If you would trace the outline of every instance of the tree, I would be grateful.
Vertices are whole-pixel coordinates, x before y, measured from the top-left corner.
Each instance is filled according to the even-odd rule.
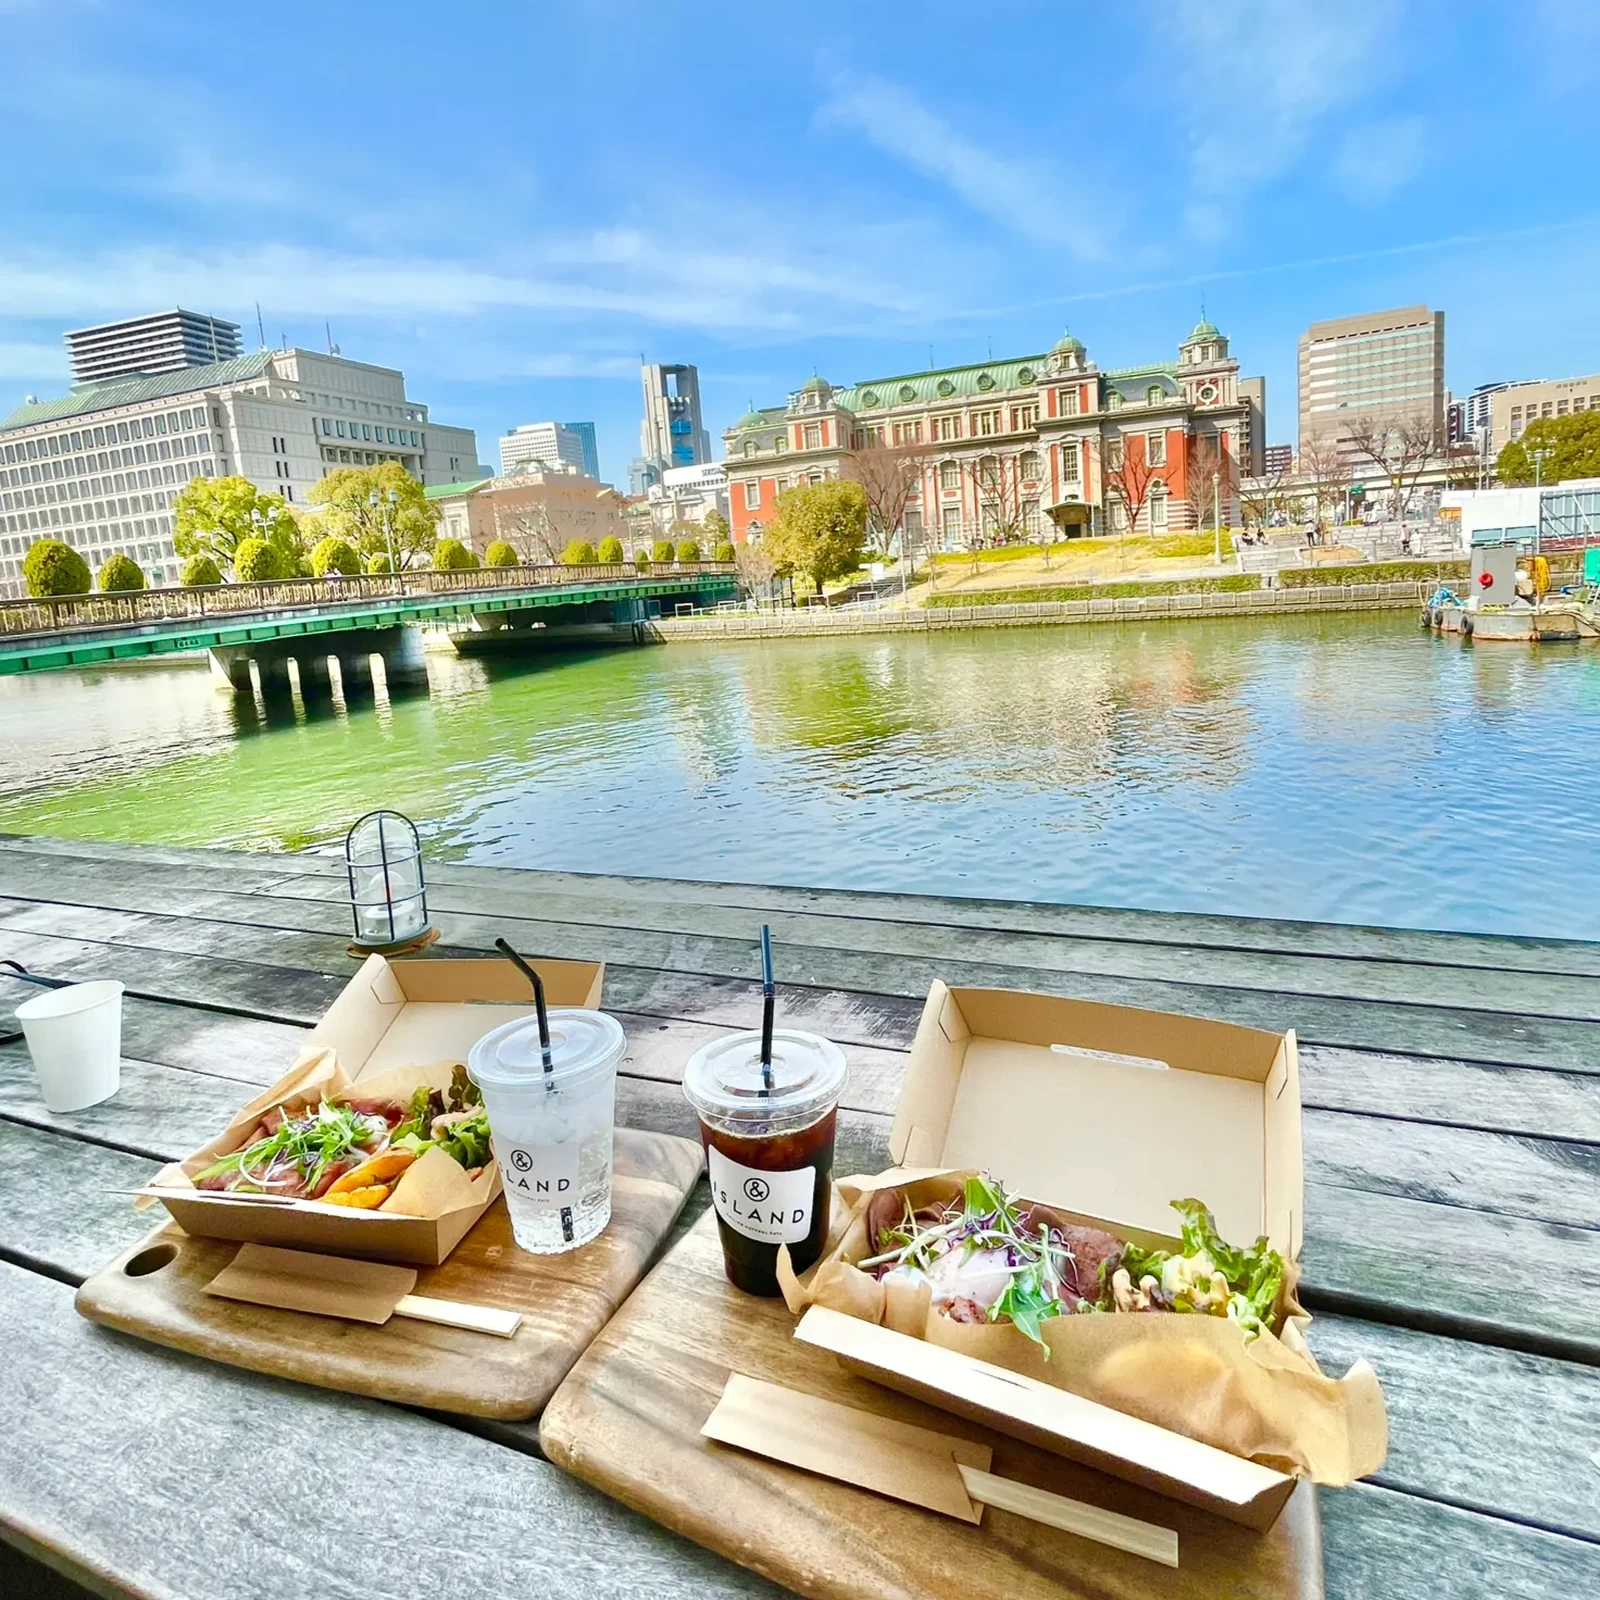
[[[775,567],[771,556],[763,545],[753,545],[748,542],[735,547],[734,559],[741,588],[748,594],[759,597],[770,595],[775,577]]]
[[[1139,517],[1149,496],[1156,473],[1148,461],[1143,435],[1129,433],[1106,442],[1102,475],[1110,503],[1114,528],[1120,541],[1127,532],[1136,530]]]
[[[496,541],[509,543],[518,552],[519,564],[556,564],[559,559],[560,540],[558,530],[547,505],[542,502],[525,503],[519,506],[501,504],[497,500],[491,505]]]
[[[217,564],[210,556],[198,555],[187,559],[180,572],[180,584],[184,587],[207,587],[220,585],[223,580]]]
[[[916,553],[911,549],[905,522],[909,502],[917,495],[929,453],[922,447],[884,444],[880,439],[881,430],[872,430],[866,447],[847,453],[844,466],[845,475],[861,485],[868,507],[868,531],[874,543],[887,554],[897,533],[901,540],[901,555],[910,569]]]
[[[851,574],[860,566],[869,512],[866,494],[860,483],[844,478],[787,489],[778,498],[776,512],[763,534],[762,545],[780,575],[799,573],[809,578],[820,598],[826,581]]]
[[[247,477],[229,476],[214,479],[196,478],[189,480],[174,501],[174,547],[180,557],[207,556],[222,570],[236,566],[236,553],[243,542],[258,540],[290,552],[300,544],[299,527],[284,498],[259,490]]]
[[[1314,436],[1302,440],[1297,460],[1299,476],[1309,489],[1312,498],[1314,520],[1320,528],[1330,520],[1328,513],[1341,505],[1351,484],[1351,471],[1348,459],[1333,439]]]
[[[562,564],[572,566],[595,564],[597,559],[595,548],[592,543],[581,539],[572,539],[564,549],[560,558]]]
[[[1019,463],[1017,457],[1003,458],[993,454],[987,454],[965,464],[979,509],[979,515],[975,533],[979,545],[998,539],[1002,543],[1015,543],[1025,528]]]
[[[675,548],[675,558],[681,564],[698,563],[701,559],[701,549],[699,544],[695,539],[685,538],[677,541]]]
[[[241,541],[234,552],[233,563],[236,580],[242,583],[257,583],[281,579],[288,575],[288,556],[283,546],[272,543],[265,539],[252,537]]]
[[[90,571],[87,563],[77,550],[58,540],[41,538],[29,548],[23,562],[23,574],[29,595],[38,598],[66,595],[87,594],[91,587]]]
[[[1392,514],[1399,521],[1405,521],[1419,478],[1444,455],[1444,443],[1431,413],[1421,412],[1399,418],[1359,417],[1349,432],[1350,445],[1363,458],[1372,462],[1388,481]]]
[[[610,565],[622,564],[624,560],[624,550],[620,539],[613,534],[602,539],[598,547],[596,557],[599,563]]]
[[[436,570],[463,570],[478,566],[477,557],[456,538],[445,537],[438,540],[433,550],[432,563]]]
[[[117,551],[104,561],[98,573],[98,586],[104,592],[127,592],[140,591],[147,588],[147,581],[143,570],[126,554]]]
[[[360,556],[354,547],[345,540],[330,534],[321,540],[312,551],[309,560],[311,574],[320,577],[335,573],[348,576],[360,574],[361,568]]]
[[[714,508],[705,515],[700,526],[700,538],[704,545],[710,548],[716,548],[725,543],[731,543],[731,529],[726,516],[719,510]]]
[[[488,568],[511,568],[520,564],[517,552],[511,544],[503,540],[497,540],[490,543],[484,554],[484,563]]]
[[[440,518],[440,507],[427,500],[423,485],[392,460],[375,466],[336,468],[311,488],[310,500],[322,508],[318,520],[324,531],[352,543],[362,554],[389,553],[391,536],[395,561],[401,571],[422,563],[435,544]]]
[[[651,563],[650,551],[641,546],[635,551],[633,560],[636,570],[642,572],[649,570]]]
[[[1535,420],[1520,437],[1504,446],[1497,457],[1496,470],[1499,483],[1509,486],[1554,483],[1576,478],[1600,477],[1600,412],[1588,411],[1567,416]],[[1548,452],[1536,466],[1531,450]]]
[[[1213,435],[1201,435],[1194,440],[1186,470],[1185,499],[1191,513],[1191,526],[1196,529],[1215,527],[1219,510],[1224,516],[1238,487],[1238,471],[1234,457],[1222,449],[1220,441]],[[1213,487],[1212,474],[1217,475],[1218,483]]]
[[[672,541],[668,539],[656,539],[652,545],[651,554],[652,561],[659,564],[671,564],[674,558],[674,551]]]
[[[724,540],[716,546],[714,559],[719,563],[727,564],[735,562],[736,557],[736,547],[732,540]]]
[[[386,550],[373,553],[367,557],[365,569],[369,575],[379,575],[388,574],[391,570],[390,560]]]
[[[1294,496],[1290,484],[1290,472],[1281,467],[1267,471],[1258,477],[1241,479],[1238,492],[1242,519],[1247,526],[1266,526],[1277,513],[1291,514]]]

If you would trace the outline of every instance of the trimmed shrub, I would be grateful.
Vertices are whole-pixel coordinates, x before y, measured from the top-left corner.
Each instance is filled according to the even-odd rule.
[[[597,559],[599,563],[611,565],[624,563],[624,550],[620,539],[615,536],[607,536],[600,543],[597,549]]]
[[[180,584],[185,587],[218,586],[224,579],[216,562],[209,556],[201,554],[190,557],[184,564],[180,572]]]
[[[23,562],[23,574],[29,595],[36,598],[89,593],[91,585],[90,571],[87,563],[78,551],[56,539],[40,539],[29,548]]]
[[[684,539],[677,542],[675,549],[675,555],[678,562],[683,563],[690,563],[699,562],[701,558],[700,546],[697,541],[690,539]]]
[[[1277,575],[1278,585],[1288,588],[1417,580],[1422,581],[1463,581],[1471,574],[1468,561],[1393,562],[1287,568]]]
[[[510,568],[520,565],[518,556],[513,546],[508,541],[496,540],[487,547],[484,557],[485,565],[492,568]]]
[[[236,580],[242,583],[272,581],[289,575],[288,566],[281,549],[261,538],[247,538],[238,544],[234,557],[234,569]]]
[[[437,541],[433,554],[433,567],[439,570],[465,570],[477,565],[477,558],[458,539],[447,537]]]
[[[594,545],[585,540],[573,539],[562,552],[561,559],[562,564],[573,565],[595,564],[597,559]]]
[[[366,572],[371,575],[379,575],[388,574],[391,569],[390,559],[387,552],[375,552],[368,557],[366,564]]]
[[[935,594],[923,602],[926,607],[955,608],[966,606],[1049,603],[1068,601],[1224,592],[1257,592],[1261,587],[1259,574],[1230,574],[1215,578],[1160,582],[1123,582],[1091,585],[1023,587],[1001,590],[976,591],[965,594]]]
[[[126,554],[118,552],[111,555],[102,565],[97,575],[98,586],[104,592],[128,592],[147,589],[147,579],[142,569]]]
[[[335,536],[328,536],[321,540],[311,552],[310,565],[312,574],[320,577],[335,573],[347,576],[358,575],[362,569],[359,554],[350,543]]]
[[[651,550],[651,559],[654,563],[670,565],[674,559],[674,550],[672,542],[667,539],[659,539],[653,542]]]
[[[715,560],[720,563],[733,563],[736,558],[735,544],[730,540],[726,540],[716,545]]]
[[[642,547],[635,551],[633,559],[636,569],[640,572],[647,572],[651,565],[651,557],[649,551]]]

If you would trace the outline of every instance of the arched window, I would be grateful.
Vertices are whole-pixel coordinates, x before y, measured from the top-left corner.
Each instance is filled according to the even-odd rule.
[[[743,450],[745,458],[752,458],[756,456],[759,448],[757,442],[753,440],[748,440],[744,443]]]
[[[960,488],[960,466],[955,460],[946,460],[940,464],[940,482],[942,490],[955,491]]]
[[[1022,478],[1029,482],[1038,482],[1042,476],[1042,468],[1041,459],[1038,453],[1030,450],[1022,453],[1020,460],[1020,467]]]
[[[987,494],[993,495],[999,492],[1002,480],[1001,466],[998,457],[991,455],[981,457],[978,463],[978,477],[981,488]]]
[[[1152,385],[1147,388],[1146,397],[1147,404],[1153,406],[1161,404],[1165,397],[1164,392],[1160,385]]]

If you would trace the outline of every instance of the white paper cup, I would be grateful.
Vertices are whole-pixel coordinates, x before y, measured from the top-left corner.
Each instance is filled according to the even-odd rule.
[[[106,980],[74,985],[40,995],[19,1006],[13,1014],[22,1025],[47,1109],[59,1113],[76,1111],[104,1101],[116,1093],[120,1083],[122,982]]]

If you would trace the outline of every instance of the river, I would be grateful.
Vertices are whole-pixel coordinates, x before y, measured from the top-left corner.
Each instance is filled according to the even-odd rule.
[[[331,846],[362,810],[388,804],[419,822],[429,859],[594,872],[932,893],[1600,939],[1600,895],[1593,892],[1600,743],[1600,650],[1571,647],[1469,646],[1424,635],[1407,614],[1022,629],[628,649],[513,664],[430,655],[428,693],[312,705],[236,700],[190,664],[0,679],[0,830],[130,841],[293,849]]]

